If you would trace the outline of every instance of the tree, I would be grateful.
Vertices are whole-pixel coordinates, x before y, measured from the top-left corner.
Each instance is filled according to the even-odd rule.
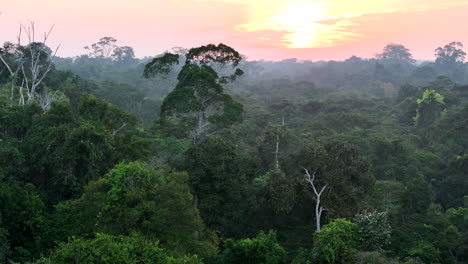
[[[115,38],[106,36],[107,37],[103,37],[97,42],[92,44],[91,47],[87,46],[83,48],[88,51],[90,57],[100,58],[110,58],[112,54],[113,55],[115,50],[118,46],[114,44],[118,41]]]
[[[54,103],[50,110],[42,114],[36,115],[28,128],[28,135],[19,143],[24,154],[27,171],[21,177],[27,182],[35,184],[39,190],[47,195],[48,201],[55,203],[63,199],[78,197],[83,191],[83,187],[91,180],[95,180],[103,175],[121,160],[132,160],[143,158],[148,155],[148,142],[136,126],[137,122],[136,118],[103,100],[89,94],[83,94],[74,110],[68,103]]]
[[[421,98],[417,100],[418,107],[416,112],[416,116],[414,117],[415,125],[418,127],[426,127],[433,123],[436,120],[442,116],[446,112],[445,107],[444,96],[434,90],[426,89],[423,93]]]
[[[464,206],[464,201],[468,194],[468,181],[466,178],[468,171],[468,154],[463,155],[455,157],[453,160],[449,161],[447,168],[444,171],[437,190],[439,202],[446,208],[450,208],[455,207]]]
[[[181,169],[187,171],[189,175],[190,186],[195,197],[195,203],[205,221],[210,228],[220,231],[222,235],[231,236],[237,236],[245,231],[244,224],[252,197],[253,193],[250,189],[250,183],[253,178],[255,170],[255,165],[249,156],[236,151],[235,146],[219,138],[214,137],[208,138],[196,145],[192,145],[186,153],[185,161]]]
[[[351,216],[355,214],[362,203],[364,198],[368,195],[374,183],[374,178],[369,172],[369,164],[361,155],[355,147],[339,142],[333,142],[323,145],[316,142],[307,145],[292,158],[291,166],[295,167],[297,171],[300,167],[301,174],[305,173],[306,183],[312,188],[315,202],[316,230],[320,232],[320,223],[322,214],[326,209],[331,216]]]
[[[430,184],[425,181],[423,177],[415,177],[406,183],[405,189],[401,203],[401,212],[403,217],[406,218],[412,215],[419,214],[424,214],[429,208],[433,200],[434,193],[433,192]]]
[[[1,214],[0,212],[0,263],[6,263],[7,258],[10,252],[9,248],[8,237],[8,232],[3,226]]]
[[[291,212],[295,204],[296,200],[296,182],[287,177],[284,172],[279,169],[274,169],[255,179],[254,182],[259,188],[258,193],[259,206],[262,208],[267,208],[271,210],[276,214],[287,213]]]
[[[297,106],[289,100],[285,99],[284,99],[279,102],[271,105],[270,108],[273,113],[281,120],[281,124],[283,125],[293,117],[298,111]]]
[[[463,46],[464,45],[460,42],[452,42],[447,44],[443,47],[439,47],[435,50],[436,62],[438,64],[449,66],[451,65],[455,65],[456,63],[460,63],[464,61],[466,54],[467,53],[462,50]]]
[[[306,180],[311,186],[315,195],[315,204],[316,202],[315,210],[316,224],[316,228],[317,232],[320,232],[321,228],[321,223],[320,225],[321,219],[322,214],[324,210],[324,209],[321,203],[321,196],[328,186],[328,184],[323,185],[320,189],[319,191],[314,181],[315,181],[316,171],[314,171],[312,177],[311,175],[308,170],[308,169],[304,168],[306,175]]]
[[[58,205],[56,221],[59,240],[63,240],[70,236],[81,236],[88,237],[97,232],[101,232],[114,235],[129,235],[136,232],[149,239],[159,238],[162,246],[177,254],[195,253],[201,256],[210,256],[216,252],[216,236],[206,229],[193,202],[187,183],[187,173],[170,173],[166,170],[155,171],[140,162],[127,163],[120,163],[103,178],[89,184],[85,192],[79,199],[64,202]]]
[[[16,49],[13,55],[20,56],[14,62],[14,64],[8,63],[4,57],[0,52],[0,59],[9,72],[12,82],[10,100],[15,99],[15,90],[18,90],[19,105],[30,104],[33,102],[37,102],[41,105],[43,109],[48,109],[52,101],[59,99],[56,93],[49,94],[46,88],[40,89],[44,79],[53,68],[53,60],[60,46],[57,47],[54,53],[46,45],[52,31],[53,27],[45,34],[42,42],[37,42],[35,38],[35,25],[32,21],[28,27],[22,24],[20,26],[20,31],[18,37],[18,43],[15,45],[9,45],[8,49],[3,49],[10,51]],[[26,35],[27,45],[21,45],[23,29]],[[15,89],[15,85],[19,85],[18,89]]]
[[[336,219],[324,226],[320,232],[315,233],[313,253],[314,259],[320,263],[343,263],[342,260],[351,248],[358,246],[359,237],[357,225],[344,219]]]
[[[88,263],[111,264],[137,264],[142,263],[165,264],[183,264],[187,263],[196,264],[202,264],[201,260],[195,256],[190,256],[174,257],[169,255],[160,245],[157,241],[147,239],[136,235],[130,236],[115,236],[99,233],[92,239],[72,238],[66,243],[61,243],[57,249],[48,257],[35,262],[37,264],[47,264],[51,263],[58,264],[75,264]]]
[[[289,156],[296,152],[297,152],[297,146],[300,142],[299,138],[295,135],[293,130],[281,125],[273,125],[269,124],[265,129],[262,141],[258,146],[258,150],[262,163],[263,170],[279,169],[286,159]]]
[[[388,222],[387,213],[385,212],[366,212],[356,215],[353,221],[357,224],[358,228],[357,232],[358,232],[360,239],[360,248],[365,251],[381,251],[390,244],[391,232],[391,228]]]
[[[121,63],[128,63],[133,61],[134,59],[135,61],[135,56],[133,48],[129,46],[124,46],[120,47],[116,47],[113,51],[111,58],[114,60]]]
[[[377,54],[377,58],[381,60],[392,62],[401,63],[409,63],[411,64],[415,62],[409,49],[408,49],[404,46],[400,44],[397,44],[391,43],[387,45],[383,49],[382,53]]]
[[[225,242],[225,249],[221,254],[219,263],[228,264],[284,264],[286,259],[286,250],[278,243],[275,232],[271,231],[268,233],[260,232],[255,238],[251,239],[247,238],[242,240],[236,241],[232,239],[227,239]]]
[[[16,184],[9,184],[5,183],[0,178],[0,213],[2,222],[0,229],[0,258],[4,258],[6,253],[7,262],[23,262],[30,261],[37,258],[49,247],[52,242],[48,236],[48,225],[46,215],[46,207],[39,195],[31,184],[23,186]]]
[[[240,120],[243,109],[241,104],[235,101],[228,95],[224,93],[221,84],[234,80],[244,73],[237,66],[242,59],[238,52],[222,43],[217,46],[211,44],[209,45],[190,49],[186,55],[186,63],[178,74],[178,83],[174,90],[165,98],[161,107],[161,116],[159,120],[160,126],[165,134],[172,135],[180,138],[189,136],[195,142],[205,137],[214,134],[218,128],[225,128]],[[174,65],[179,63],[179,55],[167,53],[154,59],[145,66],[144,77],[149,78],[163,74],[168,74]],[[220,76],[212,67],[221,67],[229,65],[236,69],[233,74],[226,76]]]

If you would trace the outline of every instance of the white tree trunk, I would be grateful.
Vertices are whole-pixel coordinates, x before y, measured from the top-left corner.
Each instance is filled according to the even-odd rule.
[[[276,139],[277,139],[276,143],[276,147],[275,156],[276,169],[279,169],[279,137],[280,136],[276,135]]]
[[[314,192],[316,200],[315,214],[316,218],[316,231],[320,233],[321,227],[321,218],[322,214],[325,209],[322,207],[321,202],[321,196],[328,186],[328,184],[324,185],[318,193],[317,188],[314,182],[315,180],[316,171],[315,170],[311,176],[308,170],[304,168],[304,169],[306,173],[306,180],[311,186]]]
[[[41,53],[46,49],[46,43],[53,28],[52,26],[48,32],[44,34],[44,38],[39,48],[33,47],[35,40],[35,27],[32,21],[31,24],[27,27],[21,24],[18,36],[17,37],[18,41],[17,46],[21,47],[22,32],[25,31],[28,42],[29,51],[31,58],[31,66],[26,70],[22,61],[18,66],[17,70],[13,71],[12,67],[8,64],[4,58],[0,55],[0,61],[6,66],[12,77],[19,77],[18,73],[21,72],[23,80],[19,89],[19,97],[20,95],[19,104],[22,105],[31,103],[37,98],[37,89],[52,68],[52,59],[55,57],[60,46],[56,48],[55,52],[47,65],[42,65],[40,62]],[[12,87],[11,95],[11,99],[13,99],[13,89]],[[25,95],[27,99],[25,101]]]

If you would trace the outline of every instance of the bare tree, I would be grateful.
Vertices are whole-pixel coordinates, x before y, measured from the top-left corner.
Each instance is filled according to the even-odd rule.
[[[30,22],[30,25],[26,27],[24,24],[20,25],[19,33],[17,37],[17,43],[16,48],[22,52],[22,57],[15,69],[6,60],[0,53],[0,60],[8,70],[13,80],[20,78],[21,82],[19,88],[19,104],[22,105],[32,103],[38,95],[38,88],[53,66],[52,60],[56,55],[60,45],[56,48],[54,53],[49,55],[48,53],[49,49],[46,44],[54,27],[52,26],[48,32],[45,32],[43,37],[42,42],[36,42],[35,22]],[[41,105],[48,107],[51,102],[49,100],[54,98],[44,94],[43,97],[49,98],[45,101],[41,101]],[[23,31],[26,33],[27,45],[22,47],[22,38]],[[52,55],[44,65],[43,60],[45,54],[48,56]],[[11,98],[13,101],[13,95],[14,85],[12,85]],[[26,62],[27,57],[29,61],[29,66]],[[48,101],[49,103],[44,103]]]
[[[48,62],[44,66],[41,62],[41,56],[45,53],[47,48],[46,44],[52,31],[54,27],[52,26],[48,32],[44,34],[42,42],[36,42],[35,37],[35,25],[32,21],[28,27],[21,25],[27,37],[28,43],[26,47],[29,52],[31,62],[29,63],[31,64],[26,70],[23,63],[21,66],[21,71],[23,75],[24,79],[23,85],[24,83],[26,90],[27,99],[26,103],[30,103],[34,101],[37,91],[37,89],[47,75],[53,67],[52,58],[55,57],[60,45],[57,47]],[[18,39],[21,40],[21,35],[19,35]],[[24,100],[22,103],[24,104]]]
[[[320,233],[321,227],[321,216],[322,214],[326,209],[323,208],[321,204],[321,196],[328,186],[328,184],[325,184],[318,192],[318,189],[314,181],[315,181],[316,175],[316,171],[313,172],[312,175],[309,173],[308,169],[304,168],[304,169],[306,173],[306,180],[311,186],[313,190],[315,195],[316,205],[315,209],[316,223],[316,231]]]

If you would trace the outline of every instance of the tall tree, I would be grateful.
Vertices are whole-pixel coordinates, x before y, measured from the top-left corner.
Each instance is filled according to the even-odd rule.
[[[106,36],[107,37],[102,37],[98,42],[94,43],[90,46],[85,46],[84,49],[88,51],[90,57],[95,57],[110,58],[113,54],[115,50],[118,46],[115,44],[117,41],[116,39],[112,37]]]
[[[217,137],[210,137],[196,145],[193,144],[186,154],[186,159],[182,168],[188,172],[190,177],[190,184],[195,197],[195,202],[208,226],[219,231],[224,235],[234,236],[244,232],[244,222],[248,209],[248,205],[251,201],[253,194],[249,188],[249,184],[252,180],[255,169],[255,165],[248,155],[239,153],[234,146]]]
[[[157,238],[165,248],[179,254],[191,253],[206,256],[213,255],[216,251],[216,236],[206,229],[197,209],[192,203],[193,199],[187,184],[187,173],[171,173],[166,170],[155,171],[143,163],[138,162],[119,164],[102,178],[89,184],[84,194],[78,200],[70,200],[58,205],[58,210],[56,222],[60,240],[64,240],[69,236],[90,236],[94,233],[102,232],[114,235],[130,235],[135,232],[149,239]]]
[[[321,218],[322,214],[326,209],[331,217],[340,217],[351,216],[357,213],[358,208],[363,204],[364,199],[370,192],[374,183],[374,178],[369,171],[369,164],[356,148],[340,142],[331,142],[325,145],[316,142],[307,145],[296,155],[292,158],[291,169],[305,176],[307,184],[311,186],[314,194],[316,206],[316,230],[320,232]]]
[[[409,49],[404,46],[400,44],[397,44],[391,43],[387,45],[383,49],[382,53],[377,54],[377,58],[383,60],[392,62],[403,63],[414,63],[415,61],[412,56]]]
[[[8,44],[0,54],[0,59],[3,64],[8,70],[12,83],[10,95],[10,100],[17,99],[19,105],[29,104],[36,102],[40,104],[43,109],[48,109],[53,101],[58,99],[56,93],[48,93],[48,91],[42,84],[45,78],[54,67],[53,60],[60,46],[58,46],[54,53],[46,44],[52,31],[53,27],[45,33],[42,41],[36,41],[35,22],[31,22],[29,26],[21,24],[17,44],[15,45]],[[25,32],[27,45],[21,43],[23,39],[23,32]],[[5,57],[13,57],[17,58],[12,61],[8,61]],[[10,53],[8,56],[5,51]],[[15,96],[15,93],[19,94]]]
[[[416,112],[416,116],[414,117],[415,125],[419,127],[426,127],[431,124],[441,116],[446,111],[445,107],[444,96],[434,90],[427,89],[423,93],[421,98],[417,100],[418,107]]]
[[[457,64],[455,63],[463,62],[465,58],[466,54],[466,52],[462,50],[463,46],[464,45],[460,42],[451,42],[442,47],[438,47],[435,51],[436,61],[437,64],[448,65],[446,66]]]
[[[188,263],[195,264],[202,264],[202,261],[196,256],[184,257],[186,256],[172,257],[160,245],[157,241],[147,239],[137,236],[115,236],[99,233],[93,239],[72,238],[67,243],[63,243],[47,258],[42,258],[34,264],[46,264],[50,263],[61,264],[74,264],[89,263],[112,264],[136,264],[143,263],[166,264],[184,264]]]
[[[193,141],[197,141],[216,132],[217,129],[227,127],[240,120],[243,109],[241,104],[235,101],[223,91],[222,83],[233,81],[244,72],[237,67],[242,58],[239,53],[230,47],[223,44],[216,45],[210,44],[205,46],[190,49],[185,56],[186,62],[177,76],[178,83],[174,90],[164,99],[161,109],[160,126],[165,133],[174,135],[178,137],[190,137]],[[144,77],[149,78],[162,74],[168,74],[174,65],[178,64],[180,55],[167,53],[154,59],[145,66]],[[222,68],[228,64],[236,70],[231,75],[219,76],[214,67]]]

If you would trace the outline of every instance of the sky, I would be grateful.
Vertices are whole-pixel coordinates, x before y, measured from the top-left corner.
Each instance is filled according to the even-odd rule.
[[[415,58],[421,60],[434,60],[434,49],[453,41],[465,43],[468,51],[468,0],[0,0],[0,41],[16,41],[20,24],[35,23],[36,39],[54,25],[48,44],[52,49],[60,45],[58,55],[64,57],[85,54],[83,47],[98,41],[101,37],[112,36],[118,40],[117,45],[134,47],[137,57],[154,56],[177,46],[189,48],[211,43],[224,43],[234,48],[252,60],[281,60],[291,58],[302,60],[341,60],[354,56],[372,58],[390,43],[402,44],[410,49]]]

